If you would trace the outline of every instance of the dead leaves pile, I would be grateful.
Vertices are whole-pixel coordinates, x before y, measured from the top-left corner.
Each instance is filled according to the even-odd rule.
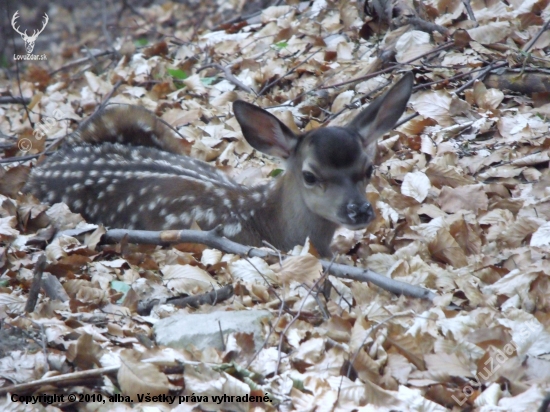
[[[50,140],[65,135],[70,122],[85,119],[118,82],[122,83],[109,101],[142,105],[160,115],[192,144],[191,154],[224,168],[239,181],[248,184],[266,180],[278,166],[265,157],[257,157],[243,140],[230,106],[237,97],[268,108],[294,130],[347,123],[357,110],[405,70],[414,70],[417,88],[410,101],[408,114],[419,113],[380,143],[380,163],[366,194],[377,210],[377,218],[365,232],[339,231],[334,243],[346,263],[362,265],[390,277],[429,288],[439,295],[432,305],[396,297],[367,284],[333,279],[329,300],[310,291],[322,274],[318,260],[299,247],[281,266],[191,245],[165,249],[124,244],[95,248],[104,229],[91,227],[61,205],[48,208],[16,192],[29,166],[14,166],[2,170],[0,208],[0,311],[6,332],[27,331],[27,352],[2,347],[2,383],[20,383],[77,370],[120,366],[116,380],[112,374],[77,386],[65,385],[68,392],[124,394],[139,392],[213,394],[247,391],[270,394],[274,403],[253,406],[254,410],[464,410],[535,410],[550,389],[550,248],[549,93],[542,81],[532,90],[532,76],[549,75],[550,30],[538,35],[550,15],[548,0],[471,2],[476,22],[469,18],[464,2],[455,0],[368,2],[367,13],[354,1],[317,1],[266,8],[258,16],[211,31],[182,21],[168,28],[178,41],[136,47],[134,41],[186,11],[184,5],[170,3],[141,10],[145,21],[124,21],[133,31],[116,40],[124,55],[110,67],[110,59],[74,78],[41,73],[38,91],[37,70],[24,74],[21,86],[35,126],[53,117],[47,133]],[[140,298],[204,293],[229,283],[235,284],[235,298],[214,307],[186,308],[189,312],[220,310],[269,309],[276,316],[263,349],[255,354],[249,336],[229,336],[226,351],[154,348],[150,341],[152,323],[177,311],[172,305],[158,305],[149,317],[136,314]],[[32,266],[44,247],[49,261],[46,271],[60,280],[67,297],[56,300],[43,297],[32,316],[22,312],[33,275]],[[0,108],[0,132],[20,139],[32,137],[26,111],[16,104]],[[54,225],[59,230],[78,227],[73,235],[52,239]],[[15,83],[2,79],[0,92],[17,89]],[[44,149],[44,141],[33,140],[30,155]],[[466,82],[475,74],[488,74],[484,81]],[[15,149],[6,149],[6,157],[23,154]],[[164,411],[175,405],[157,404]]]

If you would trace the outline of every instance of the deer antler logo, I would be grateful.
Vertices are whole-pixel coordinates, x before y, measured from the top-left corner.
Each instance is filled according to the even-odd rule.
[[[28,55],[32,53],[34,48],[36,39],[46,26],[49,20],[48,14],[44,13],[44,20],[42,28],[39,30],[34,30],[32,35],[30,36],[27,35],[27,30],[23,33],[19,30],[19,26],[16,27],[16,21],[19,16],[18,15],[19,11],[17,10],[13,16],[11,23],[12,23],[12,26],[17,33],[20,34],[25,43],[25,47]]]

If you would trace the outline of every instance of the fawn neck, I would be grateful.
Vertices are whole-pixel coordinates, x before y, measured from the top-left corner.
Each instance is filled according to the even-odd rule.
[[[268,240],[273,244],[284,250],[288,250],[295,246],[303,244],[308,236],[313,245],[321,255],[326,256],[330,254],[329,244],[338,225],[310,211],[305,202],[300,191],[300,183],[292,171],[288,171],[274,182],[261,187],[261,190],[265,190],[266,196],[265,204],[258,204],[253,221],[260,240]]]

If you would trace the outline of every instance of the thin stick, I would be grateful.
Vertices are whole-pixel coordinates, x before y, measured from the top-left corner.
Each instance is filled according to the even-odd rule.
[[[476,23],[476,27],[478,26],[478,22],[477,21],[469,0],[462,0],[463,3],[466,9],[470,20],[471,20]]]
[[[533,47],[536,42],[545,31],[549,29],[550,23],[550,18],[549,20],[545,22],[545,23],[534,38],[530,41],[523,51],[526,52],[527,52]]]
[[[233,75],[231,71],[228,67],[224,67],[219,64],[215,63],[211,63],[201,67],[195,72],[197,73],[209,67],[213,67],[223,72],[226,79],[240,88],[247,92],[256,95],[258,94],[255,91],[243,83],[237,78]]]
[[[454,45],[454,42],[450,41],[434,49],[406,62],[401,63],[393,65],[385,69],[380,70],[376,72],[371,73],[367,75],[332,85],[326,86],[321,87],[321,89],[325,89],[338,87],[356,82],[361,81],[367,80],[378,75],[393,71],[393,70],[411,63],[419,59],[426,57],[431,54],[447,49]]]
[[[42,279],[42,275],[46,265],[47,261],[46,257],[43,253],[38,259],[35,265],[34,270],[34,275],[32,284],[29,293],[25,307],[25,312],[32,313],[35,309],[41,287]]]
[[[62,383],[67,384],[74,380],[100,377],[106,374],[110,374],[118,371],[120,367],[118,366],[111,366],[113,367],[102,368],[75,372],[57,376],[37,380],[25,383],[8,386],[0,388],[0,396],[9,393],[24,393],[45,385]]]

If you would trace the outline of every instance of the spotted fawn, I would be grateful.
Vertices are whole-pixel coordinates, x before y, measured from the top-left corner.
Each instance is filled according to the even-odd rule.
[[[281,249],[288,250],[309,238],[320,255],[330,256],[330,243],[337,227],[342,226],[355,230],[364,228],[374,217],[373,207],[366,199],[366,188],[372,173],[378,139],[394,126],[404,111],[412,90],[413,76],[409,72],[387,92],[376,99],[345,127],[325,127],[297,135],[270,113],[245,101],[234,101],[233,109],[245,139],[257,150],[286,160],[286,172],[266,185],[249,187],[238,184],[213,166],[182,154],[171,130],[152,113],[140,107],[119,105],[109,106],[88,119],[62,148],[33,170],[25,190],[51,204],[62,202],[91,222],[101,223],[109,227],[148,230],[186,229],[195,221],[204,231],[222,225],[225,236],[243,244],[260,246],[264,240]]]

